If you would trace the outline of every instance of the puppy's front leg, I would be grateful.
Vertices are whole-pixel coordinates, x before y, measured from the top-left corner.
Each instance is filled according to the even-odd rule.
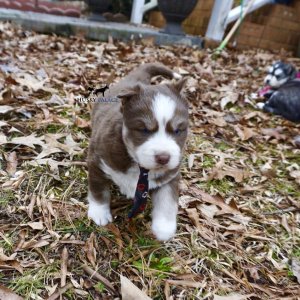
[[[112,222],[112,217],[110,209],[110,196],[109,183],[104,174],[98,167],[91,163],[89,165],[89,182],[88,203],[89,201],[88,215],[96,224],[100,226],[104,226],[111,222]]]
[[[179,179],[175,178],[170,182],[164,185],[153,191],[152,196],[153,205],[152,218],[152,231],[158,240],[165,241],[171,238],[175,235],[176,231],[177,224],[176,219],[178,208],[178,183]]]

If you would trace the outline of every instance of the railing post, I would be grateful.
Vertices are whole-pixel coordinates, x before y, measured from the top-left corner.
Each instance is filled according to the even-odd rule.
[[[131,23],[140,24],[142,23],[143,15],[143,8],[145,4],[145,1],[143,0],[134,0],[133,3],[131,17]]]
[[[145,5],[145,0],[134,0],[133,3],[131,17],[131,23],[140,24],[142,23],[143,18],[143,14],[147,11],[157,6],[158,3],[157,0],[152,0],[146,4]]]
[[[226,27],[226,20],[229,13],[233,4],[233,0],[215,0],[213,8],[208,27],[206,33],[206,38],[211,39],[217,41],[221,41],[224,35],[224,34]]]

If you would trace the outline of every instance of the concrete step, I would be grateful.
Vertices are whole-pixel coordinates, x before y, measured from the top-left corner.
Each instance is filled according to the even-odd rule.
[[[107,22],[99,22],[91,21],[86,19],[63,16],[58,17],[56,16],[34,12],[27,12],[16,10],[0,8],[0,20],[8,20],[21,25],[26,29],[44,33],[54,33],[60,35],[68,36],[77,34],[84,35],[86,38],[94,40],[107,41],[109,36],[115,39],[125,41],[147,39],[153,41],[154,44],[159,45],[173,45],[177,44],[189,46],[203,47],[203,41],[200,37],[185,35],[174,35],[162,33],[157,30],[143,26],[138,26],[130,24]]]

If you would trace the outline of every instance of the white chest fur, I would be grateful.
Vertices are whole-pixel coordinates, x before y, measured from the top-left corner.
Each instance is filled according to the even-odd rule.
[[[104,160],[101,160],[100,168],[105,172],[108,176],[119,188],[121,193],[128,197],[129,198],[133,198],[135,194],[136,187],[138,180],[140,171],[138,165],[136,165],[128,169],[126,173],[114,170],[105,163]],[[149,189],[153,189],[158,187],[162,185],[157,183],[154,178],[157,178],[163,175],[162,171],[161,173],[157,172],[150,171],[149,174]]]

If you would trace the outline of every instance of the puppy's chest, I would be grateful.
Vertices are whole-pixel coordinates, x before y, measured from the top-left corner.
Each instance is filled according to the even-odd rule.
[[[133,198],[134,197],[137,184],[140,172],[138,167],[137,165],[132,167],[128,169],[126,173],[121,172],[113,169],[106,164],[102,159],[101,161],[100,168],[102,169],[109,179],[111,179],[119,188],[121,193],[129,198]],[[149,189],[153,189],[158,187],[162,184],[157,184],[156,178],[161,176],[163,174],[155,173],[154,173],[150,171],[149,174]]]

